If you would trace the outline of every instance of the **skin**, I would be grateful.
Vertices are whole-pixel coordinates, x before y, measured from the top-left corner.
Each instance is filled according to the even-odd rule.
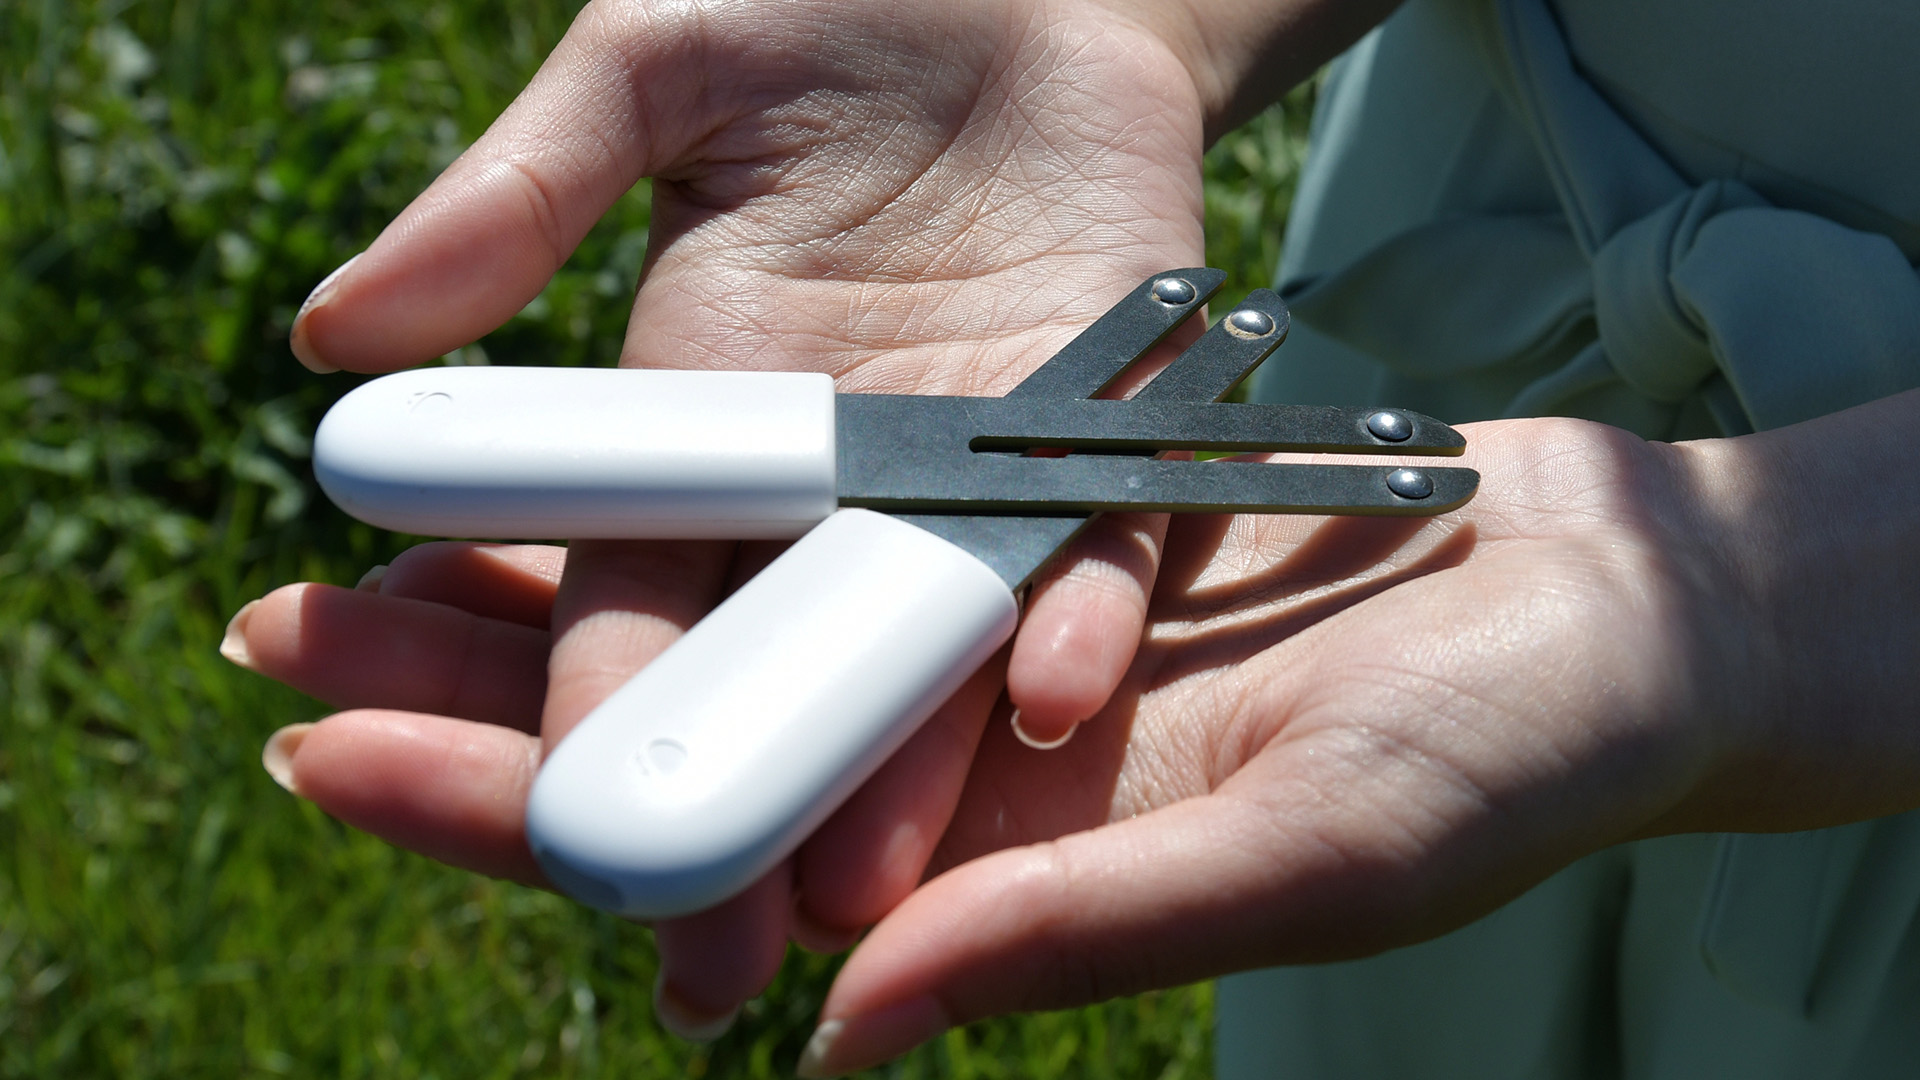
[[[1472,505],[1431,522],[1128,516],[1105,518],[1036,590],[1012,652],[989,664],[783,868],[720,909],[659,925],[661,1020],[688,1034],[709,1033],[773,976],[787,937],[833,949],[873,925],[837,980],[802,1071],[824,1075],[885,1060],[952,1024],[1007,1010],[1064,1006],[1252,966],[1362,955],[1458,927],[1587,852],[1673,830],[1806,829],[1920,806],[1920,727],[1903,692],[1920,626],[1920,570],[1910,568],[1920,477],[1853,465],[1898,459],[1897,435],[1920,420],[1920,396],[1907,395],[1832,418],[1746,439],[1661,447],[1594,424],[1530,420],[1468,427],[1469,462],[1486,476]],[[846,390],[1002,393],[1142,276],[1199,259],[1198,157],[1204,138],[1357,34],[1385,5],[1127,6],[1005,3],[933,11],[874,4],[592,5],[516,105],[359,259],[320,287],[295,326],[295,351],[311,364],[380,372],[425,360],[486,332],[530,299],[600,212],[640,175],[656,175],[654,240],[623,364],[829,370]],[[542,751],[772,554],[760,545],[593,542],[561,549],[436,543],[412,550],[367,589],[289,585],[236,616],[229,655],[350,710],[275,738],[286,783],[341,819],[452,864],[537,884],[520,813]],[[1023,747],[1006,722],[1016,707],[1030,736],[1083,732],[1051,753]]]

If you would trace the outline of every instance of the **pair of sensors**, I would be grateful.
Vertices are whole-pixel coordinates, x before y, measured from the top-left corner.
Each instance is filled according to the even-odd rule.
[[[1225,279],[1219,270],[1192,268],[1155,274],[1002,398],[837,394],[827,374],[485,367],[420,369],[372,380],[343,397],[321,422],[314,449],[319,484],[340,508],[373,525],[420,535],[499,538],[799,539],[591,713],[544,762],[526,808],[529,843],[550,880],[581,901],[631,917],[658,918],[699,911],[742,891],[794,850],[1014,633],[1018,591],[1099,511],[1433,515],[1464,505],[1479,482],[1471,469],[1166,459],[1167,451],[1460,455],[1465,441],[1447,425],[1407,410],[1232,404],[1221,400],[1285,339],[1289,317],[1275,293],[1258,290],[1125,401],[1097,397],[1204,304]]]

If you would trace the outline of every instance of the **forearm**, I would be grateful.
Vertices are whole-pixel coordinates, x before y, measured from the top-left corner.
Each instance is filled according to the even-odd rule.
[[[1734,749],[1714,783],[1713,805],[1729,826],[1763,830],[1808,828],[1900,812],[1920,805],[1920,699],[1913,690],[1920,657],[1920,469],[1913,464],[1912,433],[1920,428],[1920,390],[1791,427],[1744,438],[1686,444],[1704,534],[1711,536],[1731,602],[1710,613],[1722,660],[1734,666],[1723,699],[1729,708]]]
[[[1111,6],[1156,32],[1175,51],[1190,72],[1204,108],[1208,144],[1246,121],[1361,37],[1396,8],[1402,0],[1187,0],[1175,4],[1145,0],[1111,0]]]

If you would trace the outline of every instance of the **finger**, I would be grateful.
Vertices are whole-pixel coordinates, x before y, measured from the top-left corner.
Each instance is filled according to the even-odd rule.
[[[577,541],[571,548],[553,607],[553,648],[548,663],[548,690],[541,728],[549,750],[584,717],[701,618],[719,601],[737,544],[705,542]]]
[[[553,602],[565,564],[566,548],[546,545],[508,545],[453,541],[421,543],[405,551],[379,572],[371,590],[385,596],[429,601],[459,608],[475,615],[545,630],[549,624]],[[369,581],[365,577],[357,588],[368,589]]]
[[[727,577],[725,591],[728,596],[743,586],[792,546],[792,541],[781,540],[777,541],[747,541],[740,544]]]
[[[629,542],[583,541],[572,546],[554,609],[554,640],[543,732],[550,749],[591,710],[671,644],[720,600],[738,545],[707,542]],[[663,1024],[690,1037],[709,1038],[723,1032],[740,1005],[765,987],[777,971],[787,935],[791,902],[790,872],[784,864],[745,893],[703,913],[655,924],[661,948],[658,993]]]
[[[716,1038],[731,1026],[743,1002],[763,991],[777,973],[785,957],[790,865],[784,862],[749,889],[711,909],[692,916],[665,921],[656,926],[656,944],[660,959],[654,992],[657,1019],[674,1034],[694,1042]]]
[[[920,881],[960,798],[985,722],[999,694],[1005,663],[1004,650],[975,673],[808,841],[796,858],[796,938],[815,951],[838,951],[907,896]]]
[[[1095,520],[1035,586],[1013,650],[1007,674],[1009,696],[1017,710],[1016,729],[1030,745],[1056,745],[1101,708],[1121,681],[1139,643],[1167,528],[1166,514],[1110,514]]]
[[[951,1026],[1000,1011],[1042,1009],[1079,998],[1090,1000],[1118,992],[1127,976],[1150,970],[1173,979],[1200,959],[1190,951],[1229,936],[1208,908],[1220,898],[1221,841],[1231,836],[1223,821],[1200,822],[1185,803],[1140,820],[1068,837],[1055,844],[1006,850],[965,865],[925,885],[869,934],[843,968],[822,1011],[822,1020],[801,1061],[802,1076],[835,1076],[888,1061]],[[1194,934],[1194,921],[1220,935]],[[1124,959],[1109,956],[1131,948],[1140,949]]]
[[[348,708],[377,707],[437,714],[533,731],[541,714],[547,679],[548,634],[539,629],[478,616],[446,605],[315,584],[298,584],[282,588],[244,607],[231,621],[220,649],[230,660],[335,705]]]
[[[802,1061],[802,1076],[836,1075],[885,1062],[951,1026],[998,1013],[1061,1008],[1261,965],[1345,955],[1353,924],[1371,921],[1392,927],[1399,914],[1357,883],[1390,875],[1400,866],[1387,851],[1379,868],[1356,864],[1351,846],[1341,852],[1316,835],[1312,817],[1288,821],[1286,812],[1310,807],[1309,798],[1279,805],[1217,797],[1186,801],[1142,817],[1038,846],[1006,850],[962,866],[923,887],[873,930],[842,969],[822,1011],[822,1022]]]
[[[386,371],[424,361],[472,341],[507,320],[536,296],[597,219],[630,187],[700,135],[707,81],[698,78],[699,22],[689,17],[669,26],[637,5],[594,6],[578,19],[513,105],[361,254],[327,278],[302,307],[291,334],[294,353],[312,368]]]
[[[1121,681],[1140,641],[1168,527],[1167,514],[1114,513],[1101,515],[1044,571],[1033,587],[1008,669],[1008,694],[1014,705],[1013,729],[1023,743],[1038,749],[1056,749],[1104,705]],[[1187,320],[1126,371],[1102,396],[1121,396],[1136,392],[1172,363],[1206,331],[1204,318]]]
[[[350,825],[437,860],[478,873],[545,887],[546,883],[526,844],[523,807],[539,764],[539,741],[530,735],[494,725],[412,713],[367,710],[338,714],[312,725],[294,725],[275,734],[263,755],[268,772],[289,790]]]

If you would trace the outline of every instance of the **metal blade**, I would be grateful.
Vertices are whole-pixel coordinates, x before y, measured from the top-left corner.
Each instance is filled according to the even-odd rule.
[[[1137,360],[1202,307],[1226,280],[1225,272],[1209,268],[1186,268],[1155,275],[1146,280],[1007,394],[1009,398],[1076,399],[1096,396]],[[1155,290],[1178,299],[1162,299]]]
[[[1370,425],[1383,411],[1286,406],[1215,405],[1285,339],[1290,320],[1282,300],[1259,289],[1128,401],[1089,401],[1198,307],[1225,279],[1218,270],[1181,269],[1152,277],[1003,399],[847,397],[840,398],[840,503],[885,510],[960,545],[990,565],[1014,590],[1023,585],[1100,510],[1426,515],[1452,509],[1470,499],[1479,479],[1472,470],[1171,461],[1138,456],[1165,450],[1284,451],[1456,455],[1465,447],[1457,433],[1428,417],[1393,409],[1387,439]],[[1013,452],[1041,446],[1108,452],[1060,457],[1025,457]]]
[[[838,441],[836,490],[843,505],[916,513],[959,512],[1064,514],[1121,508],[1205,512],[1304,512],[1395,513],[1436,512],[1450,497],[1406,502],[1381,496],[1378,484],[1393,469],[1363,469],[1371,487],[1331,495],[1326,487],[1293,488],[1280,475],[1328,467],[1296,464],[1227,463],[1233,481],[1207,462],[1154,461],[1143,455],[1173,448],[1225,452],[1330,452],[1438,456],[1458,456],[1466,444],[1456,431],[1426,416],[1402,410],[1366,410],[1332,407],[1095,400],[1051,401],[887,395],[846,395],[837,400]],[[1110,453],[1039,457],[1009,452],[1043,446]],[[1004,518],[991,526],[965,525],[966,535],[977,540],[1009,526]],[[1382,415],[1395,419],[1385,439],[1372,429]],[[1033,527],[1054,538],[1063,531],[1058,524]],[[1448,491],[1457,488],[1461,470],[1451,470]],[[918,522],[945,535],[953,529]]]
[[[941,475],[906,474],[896,488],[877,483],[857,493],[841,492],[841,505],[887,510],[1029,513],[1090,513],[1114,510],[1195,513],[1295,513],[1361,515],[1431,515],[1462,505],[1476,489],[1479,475],[1470,469],[1381,466],[1276,464],[1224,461],[1178,461],[1127,456],[1077,455],[1061,458],[985,455],[975,469]],[[1402,473],[1402,488],[1427,492],[1418,498],[1399,495],[1388,478]]]
[[[1045,447],[1114,453],[1189,450],[1222,453],[1261,452],[1349,453],[1454,456],[1464,452],[1465,440],[1450,427],[1424,415],[1404,410],[1354,409],[1341,407],[1091,399],[1052,401],[899,395],[842,395],[836,402],[840,439],[841,492],[857,489],[869,474],[898,469],[935,472],[968,469],[978,462],[955,452],[960,449],[1001,454]],[[1397,420],[1390,440],[1375,433],[1369,423],[1384,414]]]

